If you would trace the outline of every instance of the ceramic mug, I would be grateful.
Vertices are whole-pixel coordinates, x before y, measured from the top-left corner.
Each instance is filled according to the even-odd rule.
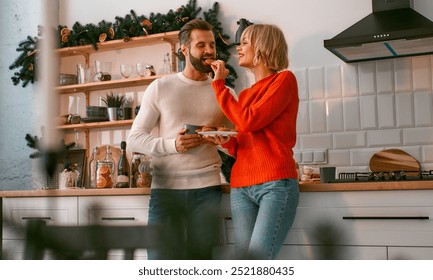
[[[117,112],[118,116],[119,119],[124,120],[131,119],[132,117],[132,108],[128,107],[124,108],[119,108]]]

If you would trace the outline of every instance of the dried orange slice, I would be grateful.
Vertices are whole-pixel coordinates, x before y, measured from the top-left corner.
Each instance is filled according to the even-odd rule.
[[[98,176],[96,184],[97,188],[104,188],[107,184],[107,180],[106,178],[102,176]]]
[[[112,182],[111,177],[107,177],[109,178],[106,178],[106,182],[105,186],[106,188],[110,188],[113,187],[113,180]]]
[[[110,27],[108,30],[108,32],[110,39],[114,39],[115,33],[114,28]]]
[[[66,27],[65,27],[61,29],[60,33],[62,36],[65,35],[70,35],[71,31],[71,30]]]
[[[102,166],[98,169],[98,173],[103,176],[106,177],[110,175],[110,168],[107,166]]]
[[[101,42],[101,43],[105,41],[107,37],[107,34],[105,33],[101,33],[103,34],[100,34],[99,38],[99,42]]]
[[[65,34],[61,36],[61,40],[63,44],[64,43],[68,42],[68,39],[69,35]]]

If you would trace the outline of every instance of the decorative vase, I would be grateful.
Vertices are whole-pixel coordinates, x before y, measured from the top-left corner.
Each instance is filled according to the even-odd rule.
[[[109,107],[107,108],[109,121],[113,121],[118,120],[118,112],[119,108],[117,107]]]

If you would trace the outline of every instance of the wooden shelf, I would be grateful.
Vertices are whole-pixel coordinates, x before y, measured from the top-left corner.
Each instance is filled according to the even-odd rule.
[[[175,57],[179,31],[174,31],[170,32],[160,33],[146,36],[132,37],[128,41],[120,40],[115,40],[98,43],[96,49],[91,45],[60,48],[54,52],[61,58],[79,56],[84,56],[86,64],[89,67],[90,58],[91,54],[117,50],[135,48],[161,44],[169,44],[171,49],[171,63],[172,71],[176,73],[177,65]],[[86,106],[89,105],[91,91],[111,90],[114,89],[139,86],[145,86],[165,75],[154,75],[156,76],[130,78],[107,81],[89,82],[90,83],[68,85],[64,86],[57,86],[55,89],[56,93],[61,94],[84,93],[86,97]],[[86,156],[89,156],[90,130],[95,129],[131,127],[133,120],[110,121],[64,125],[57,126],[57,129],[68,131],[81,130],[85,133],[86,141]]]
[[[123,79],[107,81],[95,82],[80,84],[76,84],[63,86],[59,86],[54,89],[61,94],[67,94],[81,92],[85,92],[101,90],[105,90],[119,88],[147,85],[148,85],[153,81],[158,78],[159,78],[165,75],[154,75],[156,76],[144,77],[140,77]]]
[[[74,124],[57,126],[58,129],[69,130],[83,130],[87,129],[104,128],[116,127],[131,126],[133,122],[133,119],[128,120],[109,121],[99,122],[86,123]]]
[[[95,50],[92,45],[79,46],[75,47],[69,47],[61,48],[56,50],[60,57],[64,57],[80,55],[87,55],[98,52],[117,50],[138,47],[160,44],[165,42],[173,45],[178,42],[178,31],[173,31],[171,32],[161,33],[145,36],[131,37],[129,41],[119,40],[114,40],[96,44],[99,50]]]

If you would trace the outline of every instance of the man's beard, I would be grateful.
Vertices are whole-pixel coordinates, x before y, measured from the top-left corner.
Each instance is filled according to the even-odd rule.
[[[192,65],[197,71],[205,73],[209,73],[212,72],[212,69],[210,65],[206,64],[204,64],[204,60],[201,58],[197,58],[193,56],[189,49],[189,58]],[[208,58],[212,58],[214,59],[213,55],[212,57],[205,57]]]

